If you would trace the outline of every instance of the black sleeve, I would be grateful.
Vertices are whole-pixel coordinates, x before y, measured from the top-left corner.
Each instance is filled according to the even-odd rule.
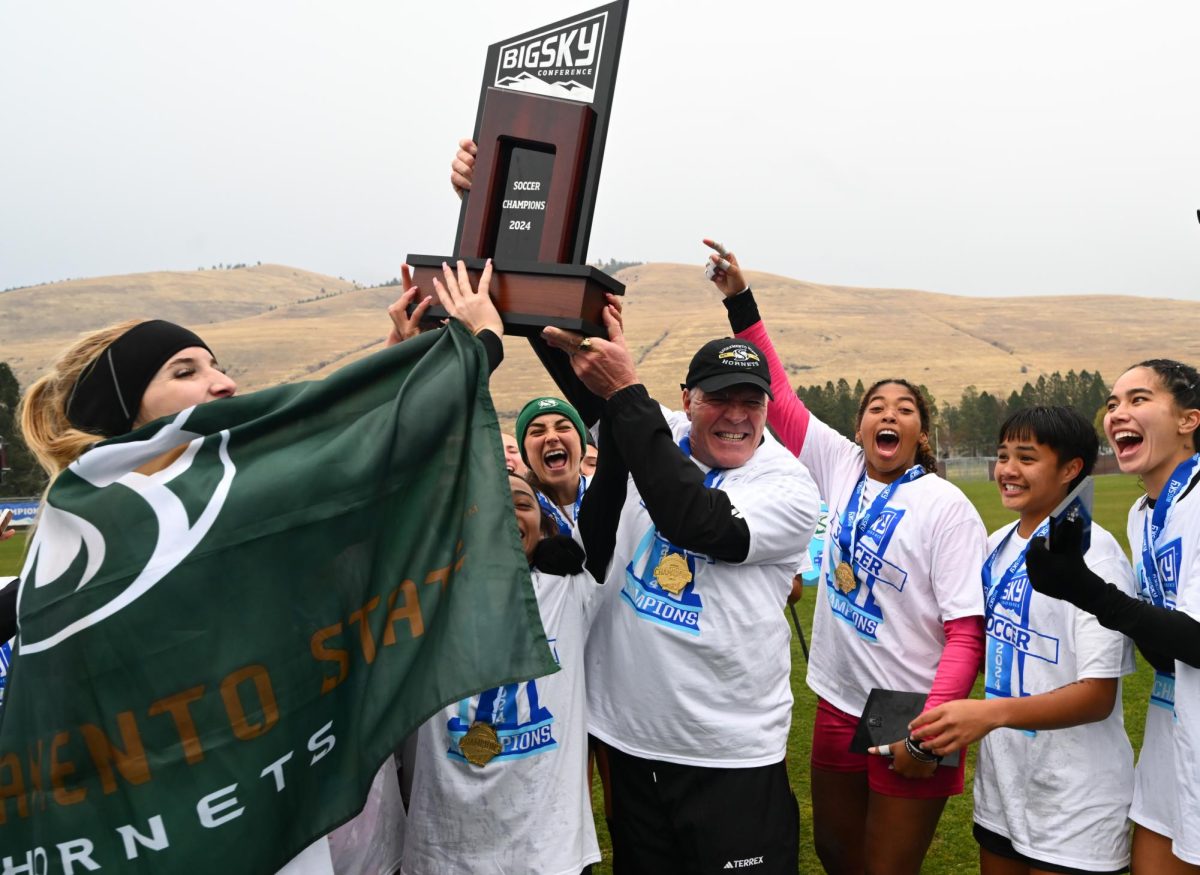
[[[586,427],[590,428],[601,419],[604,409],[604,401],[588,389],[572,370],[567,353],[549,346],[540,336],[535,334],[528,338],[533,350],[565,398],[579,413]]]
[[[484,346],[488,364],[489,374],[494,373],[503,360],[504,352],[502,339],[489,329],[483,329],[476,335]]]
[[[1144,658],[1156,671],[1168,674],[1173,674],[1175,670],[1175,663],[1174,659],[1162,652],[1153,648],[1149,647],[1143,642],[1135,641],[1137,648]]]
[[[660,533],[676,546],[728,562],[742,562],[749,553],[750,533],[746,521],[739,515],[725,491],[705,487],[703,472],[680,452],[658,405],[640,383],[618,391],[606,403],[606,414],[610,421],[615,443],[621,448],[639,494]]]
[[[1150,663],[1161,671],[1175,672],[1173,661],[1177,659],[1191,666],[1200,668],[1200,623],[1184,612],[1160,607],[1127,595],[1111,583],[1106,583],[1088,596],[1089,604],[1079,606],[1094,614],[1103,626],[1123,633],[1132,639]]]
[[[538,541],[531,556],[531,564],[539,570],[555,576],[565,576],[581,573],[584,569],[584,548],[568,535],[556,534]]]
[[[599,431],[597,467],[581,504],[578,522],[579,530],[587,556],[586,567],[596,581],[603,583],[608,565],[613,553],[620,514],[626,498],[629,472],[619,448],[613,438],[610,422],[602,416]]]
[[[17,630],[17,595],[19,580],[15,579],[0,591],[0,643],[6,642],[13,638]]]
[[[748,328],[761,320],[761,318],[751,288],[746,289],[731,297],[722,299],[726,308],[731,328],[735,334]]]

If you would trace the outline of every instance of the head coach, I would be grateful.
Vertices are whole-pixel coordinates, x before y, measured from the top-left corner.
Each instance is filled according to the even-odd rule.
[[[690,872],[742,869],[759,874],[797,871],[798,809],[783,765],[793,700],[790,687],[790,631],[783,612],[793,576],[812,534],[820,505],[817,490],[805,467],[764,431],[771,379],[764,357],[752,343],[732,338],[709,341],[694,355],[682,387],[682,412],[660,407],[641,383],[623,336],[619,309],[612,298],[604,316],[611,340],[588,338],[548,327],[545,341],[568,355],[575,377],[602,402],[599,467],[581,511],[580,528],[594,575],[606,582],[587,645],[588,729],[607,746],[613,808],[612,826],[615,873]]]

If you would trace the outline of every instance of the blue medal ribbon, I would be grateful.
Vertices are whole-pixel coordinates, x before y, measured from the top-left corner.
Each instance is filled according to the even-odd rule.
[[[1166,600],[1166,592],[1160,580],[1156,557],[1157,542],[1165,527],[1168,514],[1175,501],[1184,491],[1196,467],[1200,462],[1200,453],[1181,462],[1174,470],[1166,486],[1155,503],[1150,515],[1143,520],[1142,565],[1149,596],[1153,604],[1164,608]]]
[[[992,618],[997,603],[1013,579],[1025,569],[1028,546],[1034,539],[1048,535],[1050,521],[1048,517],[1035,530],[1026,545],[998,578],[994,577],[992,571],[994,564],[1019,526],[1015,524],[988,557],[982,567],[981,572],[985,598],[985,617]],[[1011,697],[1011,661],[1018,656],[1010,651],[1008,655],[1008,664],[1001,678],[1009,689],[990,684],[990,671],[993,664],[991,655],[987,656],[985,664],[985,698]],[[1034,730],[1020,730],[1029,737],[1037,736]],[[999,646],[989,639],[986,652],[991,653],[992,646]],[[1024,612],[1022,622],[1028,622],[1028,613]]]
[[[1148,596],[1153,604],[1159,607],[1166,607],[1166,591],[1160,579],[1156,545],[1166,525],[1168,513],[1177,498],[1182,495],[1200,460],[1200,453],[1183,461],[1175,468],[1164,489],[1156,501],[1150,515],[1143,518],[1142,567]],[[1151,700],[1152,705],[1174,710],[1174,673],[1165,673],[1156,671]]]
[[[707,558],[701,554],[697,554],[674,545],[660,535],[653,523],[642,538],[629,565],[630,569],[637,567],[651,550],[659,557],[659,561],[668,554],[673,553],[683,556],[687,562],[689,571],[695,580],[695,561],[696,557]],[[706,473],[704,484],[706,488],[715,488],[722,482],[725,469],[713,468]],[[686,435],[678,443],[679,450],[688,458],[692,460],[690,437]]]
[[[986,560],[982,568],[982,574],[985,597],[985,616],[992,613],[996,603],[1010,581],[1024,568],[1029,545],[1034,539],[1048,535],[1049,529],[1049,518],[1039,525],[1019,554],[1008,567],[998,580],[994,580],[991,569],[995,561],[1003,551],[1009,540],[1018,529],[1019,525],[1013,526]]]
[[[711,468],[707,473],[705,477],[704,484],[706,488],[715,488],[723,478],[726,469],[716,468]],[[690,442],[690,435],[685,435],[678,443],[679,448],[684,455],[691,460],[692,454]]]
[[[561,535],[571,535],[572,524],[552,500],[538,491],[536,497],[543,510],[553,518]],[[574,519],[578,520],[579,513],[584,494],[587,487],[587,478],[581,474],[576,499],[574,503],[573,512]]]
[[[915,465],[899,478],[881,489],[866,512],[860,513],[861,502],[867,479],[867,473],[864,469],[841,516],[841,524],[837,539],[842,559],[848,563],[857,578],[854,557],[854,546],[863,534],[867,532],[883,510],[891,497],[902,485],[925,475],[926,471],[921,465]]]

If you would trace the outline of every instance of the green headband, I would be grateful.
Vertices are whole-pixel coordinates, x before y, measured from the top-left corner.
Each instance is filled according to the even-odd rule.
[[[574,407],[565,401],[551,396],[532,399],[523,407],[517,417],[515,431],[521,458],[528,466],[529,462],[524,445],[525,436],[530,424],[535,418],[548,414],[558,414],[570,420],[579,434],[581,442],[581,452],[588,444],[587,431],[579,414]]]

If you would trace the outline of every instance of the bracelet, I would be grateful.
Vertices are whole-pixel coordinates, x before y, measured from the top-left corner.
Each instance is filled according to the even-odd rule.
[[[922,763],[927,763],[940,764],[943,758],[922,748],[918,742],[909,735],[904,742],[906,751],[915,760]]]

